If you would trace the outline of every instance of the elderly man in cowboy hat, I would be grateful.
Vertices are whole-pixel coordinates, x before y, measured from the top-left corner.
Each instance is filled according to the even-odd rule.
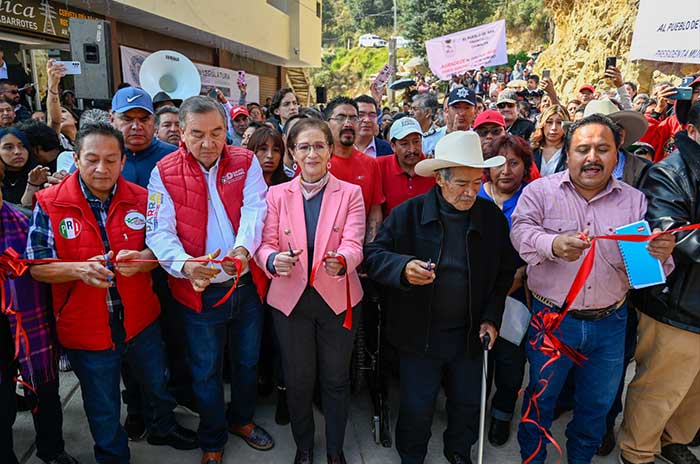
[[[441,386],[446,386],[448,423],[444,436],[444,454],[450,463],[470,463],[470,448],[477,440],[482,361],[480,355],[480,340],[488,333],[492,345],[498,334],[506,295],[512,284],[516,266],[506,218],[496,205],[478,197],[484,168],[502,165],[506,159],[500,155],[484,161],[478,134],[457,130],[446,135],[436,145],[435,158],[422,160],[414,167],[417,175],[436,178],[436,186],[423,195],[409,199],[392,210],[374,241],[365,246],[365,266],[371,278],[388,287],[388,339],[399,351],[401,387],[401,402],[396,434],[397,449],[403,464],[423,463],[426,455],[436,398]]]

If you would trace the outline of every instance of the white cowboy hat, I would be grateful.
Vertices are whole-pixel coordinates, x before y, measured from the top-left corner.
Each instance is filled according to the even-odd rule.
[[[640,139],[646,132],[648,128],[648,123],[644,116],[638,112],[629,110],[621,111],[613,102],[608,99],[603,99],[599,100],[591,100],[586,104],[583,117],[587,117],[593,114],[600,114],[608,117],[625,129],[625,137],[622,142],[623,147],[629,146]]]
[[[501,156],[497,156],[484,160],[479,136],[474,131],[455,131],[446,135],[436,144],[435,151],[435,157],[431,159],[425,159],[419,162],[415,167],[416,174],[425,177],[432,177],[435,171],[444,168],[458,167],[489,168],[503,165],[506,161],[505,157]]]

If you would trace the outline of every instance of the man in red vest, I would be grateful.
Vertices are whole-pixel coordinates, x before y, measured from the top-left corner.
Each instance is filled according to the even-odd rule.
[[[256,365],[258,361],[263,320],[263,308],[260,299],[267,281],[250,258],[260,246],[263,222],[266,212],[266,186],[259,163],[251,150],[226,145],[227,117],[222,107],[210,97],[194,96],[183,102],[179,113],[182,142],[179,150],[162,159],[151,174],[147,215],[147,243],[169,274],[169,283],[173,296],[183,311],[194,393],[200,416],[199,437],[203,464],[220,464],[228,432],[240,436],[254,449],[269,450],[275,445],[269,434],[253,422],[257,387]],[[227,335],[230,350],[232,385],[231,407],[226,411],[222,378],[223,351]],[[224,256],[235,258],[242,264],[240,272],[231,261],[218,265],[206,261]],[[214,307],[223,298],[223,304]]]
[[[120,370],[122,362],[126,362],[140,379],[147,401],[152,407],[145,419],[149,432],[148,442],[154,445],[169,445],[178,449],[193,449],[198,446],[195,432],[183,428],[176,423],[173,412],[176,402],[167,391],[168,377],[158,317],[161,308],[152,287],[150,272],[156,263],[120,263],[119,260],[154,260],[154,255],[145,245],[146,190],[123,179],[121,173],[125,162],[123,136],[109,125],[89,125],[80,130],[76,139],[74,160],[79,169],[60,184],[36,194],[37,202],[31,222],[26,254],[29,259],[55,259],[66,261],[31,266],[31,274],[36,280],[52,284],[54,311],[59,341],[66,351],[80,383],[86,413],[95,444],[94,449],[96,461],[100,463],[128,463],[130,459],[127,434],[120,424]]]

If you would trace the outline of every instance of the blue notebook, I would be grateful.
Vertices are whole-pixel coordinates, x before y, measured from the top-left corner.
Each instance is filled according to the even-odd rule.
[[[639,242],[617,241],[624,262],[631,287],[637,289],[665,283],[666,278],[661,262],[657,259],[650,255],[646,248],[649,242]],[[616,234],[621,235],[652,235],[648,222],[643,220],[616,229]]]

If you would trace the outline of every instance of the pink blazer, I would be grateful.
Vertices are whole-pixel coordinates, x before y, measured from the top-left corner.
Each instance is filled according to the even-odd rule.
[[[308,284],[309,277],[306,231],[303,200],[299,178],[271,187],[267,194],[267,211],[262,234],[262,243],[255,255],[256,261],[272,280],[267,297],[268,304],[289,316]],[[331,175],[324,193],[315,237],[313,263],[319,263],[327,252],[334,251],[344,256],[347,262],[347,277],[350,281],[351,302],[353,306],[360,302],[363,293],[356,269],[363,259],[363,244],[365,232],[365,210],[360,187],[340,180]],[[321,266],[317,272],[314,287],[336,314],[344,312],[347,306],[344,276],[330,277]],[[305,250],[289,276],[276,276],[269,274],[267,267],[268,258],[272,253],[288,251],[289,243],[295,249]]]

